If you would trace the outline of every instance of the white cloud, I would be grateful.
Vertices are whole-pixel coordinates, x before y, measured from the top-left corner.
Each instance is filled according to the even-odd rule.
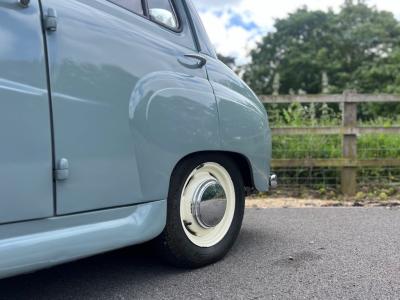
[[[246,63],[248,59],[248,52],[255,47],[256,40],[262,36],[253,30],[250,31],[240,26],[233,25],[228,27],[227,25],[230,21],[231,14],[226,12],[218,16],[209,11],[201,14],[210,38],[214,44],[218,52],[224,55],[235,56],[240,64]]]
[[[300,7],[305,5],[310,9],[314,10],[318,9],[322,10],[326,10],[330,8],[337,10],[345,0],[280,0],[275,2],[264,0],[193,0],[198,7],[204,23],[212,41],[215,45],[218,52],[224,55],[229,55],[237,58],[239,65],[248,62],[248,56],[249,50],[255,46],[257,41],[265,34],[273,29],[274,20],[278,18],[283,18]],[[400,1],[394,0],[368,0],[368,4],[377,6],[380,9],[391,11],[400,19]],[[231,17],[239,15],[246,24],[252,22],[259,28],[245,28],[239,24],[232,23]]]
[[[193,1],[200,9],[214,8],[219,8],[224,7],[229,5],[233,5],[241,2],[243,0],[222,0],[218,1],[214,0],[193,0]]]

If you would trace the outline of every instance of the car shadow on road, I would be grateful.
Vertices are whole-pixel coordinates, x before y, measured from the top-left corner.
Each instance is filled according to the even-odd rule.
[[[65,264],[33,273],[2,280],[0,282],[0,299],[21,299],[38,298],[42,299],[46,298],[51,299],[57,298],[65,292],[70,293],[72,289],[93,289],[106,282],[117,286],[119,281],[125,282],[127,278],[137,281],[145,281],[151,276],[156,274],[172,275],[187,271],[168,266],[159,259],[149,245],[139,245],[118,250]],[[47,289],[41,293],[40,289]],[[83,295],[86,293],[82,290]]]
[[[192,271],[172,267],[164,263],[149,244],[134,246],[88,258],[29,274],[6,279],[0,281],[0,300],[7,299],[64,299],[72,297],[67,295],[76,295],[82,298],[96,298],[104,295],[105,290],[113,295],[117,295],[119,290],[134,286],[151,291],[153,282],[162,282],[173,277],[180,277]],[[233,263],[243,256],[243,252],[253,247],[257,248],[256,244],[260,237],[260,232],[254,228],[250,230],[243,229],[236,244],[225,260],[219,263],[224,264]],[[115,294],[109,291],[114,290]]]

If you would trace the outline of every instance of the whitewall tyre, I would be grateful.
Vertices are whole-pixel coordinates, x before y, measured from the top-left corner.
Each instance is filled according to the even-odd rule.
[[[167,223],[166,227],[157,242],[161,248],[161,254],[171,263],[177,266],[191,268],[201,267],[215,262],[224,257],[234,244],[240,230],[244,213],[245,195],[242,176],[234,161],[227,156],[219,154],[203,154],[186,159],[177,166],[172,175],[168,200]]]

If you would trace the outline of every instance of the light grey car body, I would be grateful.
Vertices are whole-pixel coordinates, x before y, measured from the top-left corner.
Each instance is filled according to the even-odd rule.
[[[166,203],[171,175],[176,165],[185,157],[204,152],[221,152],[234,158],[241,170],[247,187],[267,192],[269,186],[271,146],[270,132],[265,109],[255,95],[233,72],[217,59],[192,3],[184,0],[174,1],[180,24],[179,31],[173,31],[105,0],[31,0],[28,7],[20,7],[15,0],[0,1],[0,201],[0,278],[31,271],[102,252],[150,240],[162,233],[166,220]],[[57,30],[47,30],[46,23],[55,11]]]

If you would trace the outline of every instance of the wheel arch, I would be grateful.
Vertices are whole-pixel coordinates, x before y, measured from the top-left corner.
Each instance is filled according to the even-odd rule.
[[[226,151],[201,151],[197,152],[194,152],[187,155],[178,161],[173,170],[171,174],[171,180],[174,173],[177,168],[186,160],[191,159],[195,157],[207,155],[214,154],[224,155],[232,159],[236,165],[238,167],[243,179],[245,188],[249,190],[254,190],[255,188],[254,179],[251,165],[250,161],[247,157],[242,154],[234,152]]]

